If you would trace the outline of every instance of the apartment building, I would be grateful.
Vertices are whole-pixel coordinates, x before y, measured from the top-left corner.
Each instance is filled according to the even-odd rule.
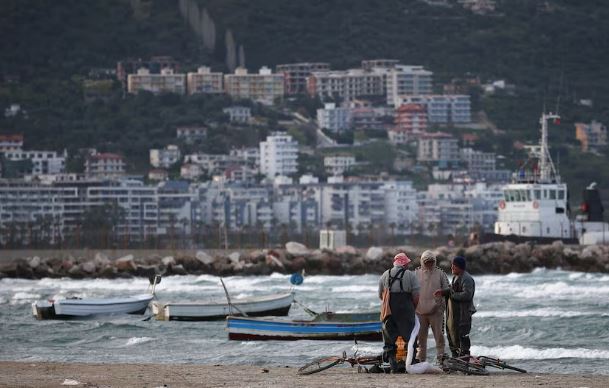
[[[417,156],[417,160],[420,162],[429,162],[437,164],[441,167],[446,167],[458,164],[461,159],[459,151],[458,140],[449,134],[439,132],[434,133],[429,133],[421,135],[418,139]]]
[[[172,69],[176,74],[179,70],[179,63],[169,56],[154,56],[147,60],[137,59],[127,59],[117,62],[116,75],[118,80],[126,86],[128,75],[137,73],[138,69],[145,68],[152,74],[160,74],[162,69]]]
[[[388,137],[393,144],[403,144],[411,141],[427,131],[427,111],[424,105],[418,104],[404,104],[395,110],[394,125],[388,132]]]
[[[23,135],[19,134],[13,134],[11,135],[0,135],[0,153],[10,152],[15,151],[21,151],[23,147]]]
[[[169,145],[162,149],[149,149],[149,157],[151,166],[158,168],[168,168],[175,164],[179,162],[181,157],[181,151],[177,145]]]
[[[399,60],[391,59],[374,59],[370,60],[361,60],[361,68],[368,71],[372,71],[375,68],[383,68],[390,69],[394,68],[399,65]]]
[[[186,78],[185,74],[176,74],[172,68],[163,68],[159,74],[153,74],[146,68],[139,68],[136,74],[129,74],[127,77],[127,89],[128,93],[136,94],[141,91],[147,91],[155,94],[166,93],[173,93],[183,95],[186,93]]]
[[[199,93],[212,94],[224,93],[223,82],[223,78],[224,74],[220,72],[212,72],[210,67],[202,66],[197,69],[197,72],[188,72],[186,78],[188,95]]]
[[[88,176],[115,177],[121,177],[125,172],[126,164],[123,157],[120,155],[112,153],[95,153],[88,156],[85,161],[85,174]]]
[[[322,100],[339,97],[344,100],[350,101],[359,96],[369,96],[374,95],[381,96],[385,94],[384,69],[376,68],[370,71],[359,69],[351,69],[339,71],[313,72],[308,79],[307,84],[308,93],[312,96],[319,96]]]
[[[582,152],[597,151],[602,147],[607,146],[607,130],[606,126],[599,122],[593,121],[589,124],[583,123],[575,123],[576,133],[576,139],[580,141]]]
[[[237,106],[228,107],[223,109],[223,113],[228,115],[231,123],[237,123],[246,124],[250,122],[252,118],[251,114],[251,110],[249,107]]]
[[[277,98],[283,98],[284,92],[284,77],[283,73],[280,74],[274,73],[264,65],[257,73],[250,74],[245,68],[240,67],[236,69],[234,74],[224,74],[224,84],[226,93],[234,98],[241,98],[254,100],[271,106]]]
[[[324,167],[327,174],[334,175],[342,175],[350,169],[356,165],[356,160],[354,156],[346,155],[337,155],[333,156],[328,156],[324,157]]]
[[[65,166],[67,155],[67,150],[60,154],[54,151],[21,150],[19,141],[15,139],[4,143],[7,151],[0,151],[6,165],[2,166],[3,175],[9,171],[11,163],[18,163],[25,162],[28,164],[23,170],[20,167],[16,177],[21,177],[25,175],[40,175],[59,174],[65,172]]]
[[[196,127],[180,127],[176,128],[176,138],[182,140],[187,143],[193,143],[205,139],[207,136],[207,128],[198,126]]]
[[[329,71],[330,67],[329,63],[321,63],[323,62],[311,63],[305,63],[281,64],[276,66],[276,72],[284,74],[284,90],[286,95],[290,95],[307,94],[307,78],[314,72],[320,72]]]
[[[260,143],[260,170],[267,178],[272,179],[276,176],[288,176],[297,172],[298,164],[298,142],[294,141],[291,136],[280,133],[276,133],[267,137],[266,141]]]
[[[400,95],[393,102],[399,106],[405,104],[418,104],[427,107],[427,119],[429,123],[445,124],[450,123],[458,124],[471,122],[471,104],[469,95]]]
[[[317,110],[317,115],[318,127],[337,133],[351,129],[352,120],[351,109],[341,107],[337,107],[335,103],[326,103],[323,108]]]
[[[386,77],[387,104],[391,106],[400,106],[397,102],[400,95],[425,95],[432,94],[433,88],[432,80],[433,72],[426,70],[421,66],[416,66],[397,65],[387,70]]]

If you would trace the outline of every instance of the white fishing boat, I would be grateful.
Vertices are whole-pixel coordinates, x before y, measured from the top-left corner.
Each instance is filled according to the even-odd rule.
[[[516,242],[533,241],[540,243],[550,243],[557,240],[572,244],[597,242],[607,234],[607,242],[609,242],[609,224],[603,222],[603,209],[595,184],[590,185],[584,192],[583,214],[572,220],[570,214],[568,187],[562,182],[550,155],[548,144],[548,120],[560,121],[560,116],[550,113],[541,115],[541,137],[539,146],[531,148],[529,161],[514,174],[512,182],[503,188],[504,198],[498,202],[498,219],[494,226],[494,233],[482,235],[482,242],[507,240]]]
[[[153,301],[152,306],[152,311],[157,320],[182,320],[193,321],[216,320],[224,319],[229,315],[247,314],[249,316],[285,316],[287,315],[294,300],[294,293],[275,294],[237,299],[232,299],[230,306],[225,298],[206,301],[194,302],[171,302]]]
[[[32,311],[34,316],[38,319],[86,319],[100,316],[130,314],[144,314],[150,302],[154,297],[155,286],[160,282],[160,275],[151,280],[151,284],[147,293],[125,297],[97,298],[70,298],[51,300],[43,300],[32,303]]]

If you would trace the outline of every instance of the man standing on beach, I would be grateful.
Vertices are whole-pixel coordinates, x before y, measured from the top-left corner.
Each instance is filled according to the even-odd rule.
[[[396,358],[396,340],[400,335],[407,343],[415,324],[415,312],[419,297],[419,284],[416,275],[406,267],[411,261],[405,253],[399,253],[394,257],[393,268],[384,272],[379,281],[379,297],[382,301],[386,289],[389,299],[390,315],[384,318],[382,330],[384,345],[383,349],[385,358],[389,361],[392,373],[398,372],[398,366]]]
[[[444,322],[445,300],[440,296],[434,296],[434,290],[449,288],[448,278],[445,272],[436,266],[436,256],[432,251],[428,250],[421,255],[421,266],[415,270],[420,286],[420,299],[416,311],[421,325],[418,336],[419,346],[416,358],[421,361],[426,361],[428,331],[430,326],[436,343],[436,360],[440,365],[444,356],[445,343],[444,336]]]
[[[476,312],[473,301],[475,290],[475,283],[472,277],[466,270],[466,262],[465,257],[457,256],[452,259],[451,271],[454,274],[450,287],[439,289],[434,292],[434,296],[444,296],[448,300],[446,321],[447,335],[450,349],[453,357],[469,355],[471,345],[469,336],[471,328],[472,315]]]

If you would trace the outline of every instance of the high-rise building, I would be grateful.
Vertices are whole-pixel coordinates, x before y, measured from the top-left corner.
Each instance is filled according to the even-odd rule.
[[[294,141],[291,136],[279,133],[276,133],[267,137],[266,141],[260,143],[260,165],[261,173],[272,180],[276,176],[287,176],[297,172],[298,162],[298,142]]]

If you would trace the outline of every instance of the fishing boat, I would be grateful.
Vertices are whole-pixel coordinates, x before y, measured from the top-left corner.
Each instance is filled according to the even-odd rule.
[[[381,340],[381,323],[376,314],[377,321],[359,322],[341,322],[290,320],[275,318],[253,318],[229,316],[227,320],[226,328],[229,340],[238,340],[242,341],[259,340],[355,340],[353,339],[376,341]]]
[[[144,314],[149,305],[150,301],[155,297],[155,286],[160,283],[161,277],[158,275],[151,278],[148,293],[124,297],[98,298],[70,298],[43,300],[32,303],[32,312],[35,317],[40,320],[47,319],[86,319],[101,316],[128,314]]]
[[[285,316],[287,315],[294,300],[294,293],[275,294],[255,297],[236,299],[231,300],[230,306],[226,299],[221,299],[198,302],[180,302],[182,303],[154,301],[152,304],[152,311],[157,320],[181,320],[190,321],[221,320],[232,314],[245,314],[248,316]]]
[[[575,220],[571,218],[567,185],[562,181],[550,155],[548,143],[548,120],[560,121],[560,115],[543,113],[540,119],[541,135],[539,145],[530,149],[529,159],[513,176],[512,182],[503,188],[503,197],[498,203],[498,218],[494,226],[494,232],[481,235],[481,242],[501,241],[549,243],[560,240],[568,244],[577,244],[596,243],[606,238],[609,243],[609,224],[603,222],[603,209],[595,184],[591,184],[583,193],[584,201],[581,208],[582,212]]]

